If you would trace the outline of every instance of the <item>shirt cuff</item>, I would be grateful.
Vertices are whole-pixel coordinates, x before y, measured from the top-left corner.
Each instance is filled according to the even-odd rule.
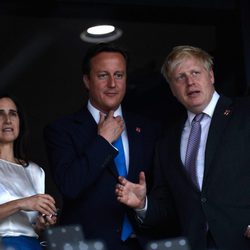
[[[147,209],[148,207],[148,200],[146,195],[145,201],[145,205],[144,207],[139,209],[135,209],[135,211],[139,220],[141,221],[145,218]]]

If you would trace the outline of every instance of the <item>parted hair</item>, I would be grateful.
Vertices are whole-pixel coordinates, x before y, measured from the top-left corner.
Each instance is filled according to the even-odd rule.
[[[82,64],[82,69],[83,75],[89,75],[91,70],[91,59],[101,52],[113,52],[120,53],[124,58],[126,63],[126,67],[128,67],[128,54],[126,50],[121,47],[116,45],[112,43],[98,43],[88,49],[83,59]]]
[[[4,98],[8,98],[12,100],[15,104],[17,108],[17,111],[19,119],[19,134],[15,141],[14,142],[14,149],[13,147],[14,152],[14,156],[18,162],[20,164],[25,167],[28,166],[29,162],[28,157],[28,130],[27,123],[24,111],[22,107],[15,97],[10,94],[6,93],[4,94],[0,94],[0,99]]]

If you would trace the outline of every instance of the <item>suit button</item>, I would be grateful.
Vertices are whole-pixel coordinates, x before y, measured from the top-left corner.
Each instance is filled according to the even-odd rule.
[[[208,200],[204,197],[202,197],[201,200],[202,203],[206,203],[207,201]]]

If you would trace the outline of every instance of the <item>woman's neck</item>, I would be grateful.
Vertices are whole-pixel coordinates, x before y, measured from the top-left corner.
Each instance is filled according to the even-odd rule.
[[[0,159],[1,159],[11,162],[16,163],[16,159],[15,159],[13,150],[13,146],[8,144],[7,146],[6,144],[4,145],[0,144]]]

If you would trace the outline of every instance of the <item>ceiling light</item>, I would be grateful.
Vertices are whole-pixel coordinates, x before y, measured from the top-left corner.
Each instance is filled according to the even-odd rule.
[[[102,35],[112,33],[115,29],[116,28],[112,25],[97,25],[99,26],[94,26],[87,29],[87,33],[91,34],[92,35]]]
[[[97,25],[99,26],[94,26],[89,28],[81,33],[80,36],[80,37],[83,41],[93,43],[108,42],[113,41],[117,39],[122,35],[122,31],[119,29],[111,25]]]

